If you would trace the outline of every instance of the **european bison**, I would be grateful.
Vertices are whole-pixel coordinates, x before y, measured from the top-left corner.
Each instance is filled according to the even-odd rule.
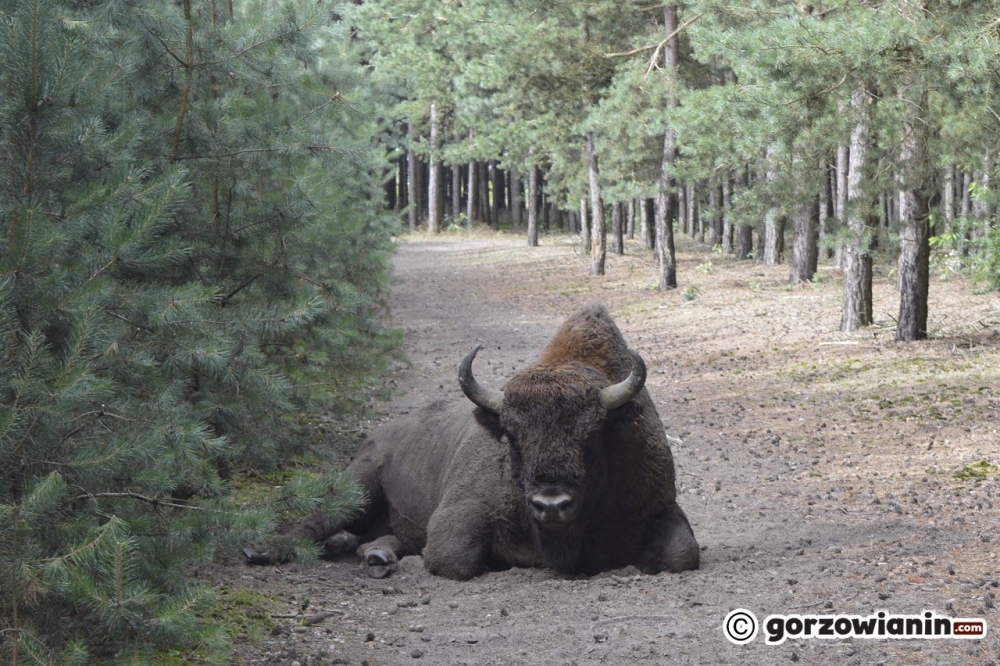
[[[459,382],[466,396],[476,405],[438,401],[376,429],[347,468],[366,489],[369,501],[360,517],[346,525],[336,525],[318,515],[293,529],[326,544],[328,553],[357,548],[373,577],[387,574],[399,556],[422,553],[426,567],[432,574],[467,580],[489,569],[546,566],[565,574],[592,574],[632,564],[649,573],[694,569],[699,566],[699,548],[685,514],[676,502],[674,463],[661,422],[644,385],[647,370],[641,357],[630,350],[605,307],[594,305],[578,311],[563,324],[535,364],[513,377],[502,391],[483,387],[473,376],[472,363],[481,345],[472,349],[460,364]]]

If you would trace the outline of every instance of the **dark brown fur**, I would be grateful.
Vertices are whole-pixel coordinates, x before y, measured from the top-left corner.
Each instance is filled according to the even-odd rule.
[[[347,468],[367,490],[370,501],[360,518],[343,527],[369,541],[358,550],[363,555],[379,548],[392,563],[397,555],[422,553],[429,572],[465,580],[491,568],[547,565],[565,573],[593,574],[633,563],[649,573],[697,568],[699,550],[688,521],[676,503],[674,465],[662,424],[645,388],[630,403],[609,413],[599,401],[600,390],[629,376],[633,363],[625,342],[605,307],[593,304],[571,316],[557,332],[536,363],[512,378],[504,389],[503,408],[499,418],[464,401],[452,404],[437,402],[376,429]],[[542,525],[531,518],[525,494],[545,483],[575,489],[580,499],[579,517],[570,524]],[[323,541],[338,527],[318,518],[298,526],[298,531]]]

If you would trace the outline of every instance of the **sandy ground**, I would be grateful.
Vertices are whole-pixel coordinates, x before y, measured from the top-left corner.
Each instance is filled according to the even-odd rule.
[[[647,385],[674,444],[681,503],[703,548],[700,571],[645,576],[629,568],[586,579],[569,580],[547,570],[509,570],[458,583],[428,575],[418,557],[404,558],[397,573],[386,580],[368,580],[354,562],[295,563],[275,568],[222,567],[214,573],[218,584],[260,592],[273,600],[274,635],[238,639],[232,661],[248,664],[667,664],[994,664],[1000,661],[1000,618],[995,607],[1000,570],[997,558],[1000,372],[1000,295],[975,295],[964,279],[935,277],[931,289],[931,341],[907,344],[893,342],[897,300],[892,272],[883,264],[875,280],[875,325],[854,334],[839,333],[840,281],[837,270],[823,266],[816,284],[789,287],[787,266],[770,268],[735,262],[683,238],[679,244],[679,290],[665,294],[654,292],[654,266],[646,251],[629,243],[625,257],[609,256],[606,277],[586,278],[588,263],[570,237],[548,237],[535,249],[512,237],[450,235],[406,238],[399,248],[390,324],[403,329],[412,366],[385,380],[401,392],[383,408],[387,418],[441,396],[464,401],[456,383],[456,364],[474,343],[486,343],[476,362],[479,381],[498,386],[532,360],[565,317],[586,302],[606,303],[631,346],[642,354],[650,370]],[[739,607],[762,619],[770,614],[917,614],[927,610],[956,617],[985,618],[991,629],[984,640],[793,639],[767,646],[762,634],[745,646],[732,645],[723,634],[723,620]],[[325,614],[324,621],[306,627],[296,615]]]

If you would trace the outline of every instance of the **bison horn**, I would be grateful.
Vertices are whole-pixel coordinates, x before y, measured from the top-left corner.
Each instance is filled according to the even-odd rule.
[[[603,406],[609,411],[623,406],[633,399],[643,387],[646,377],[646,369],[644,361],[638,353],[628,350],[633,360],[633,365],[630,375],[621,382],[607,387],[601,390],[600,397]]]
[[[459,373],[459,383],[464,393],[471,401],[484,410],[496,415],[500,414],[504,397],[503,391],[483,387],[477,382],[472,372],[472,363],[478,351],[483,347],[481,343],[470,350],[460,364]]]

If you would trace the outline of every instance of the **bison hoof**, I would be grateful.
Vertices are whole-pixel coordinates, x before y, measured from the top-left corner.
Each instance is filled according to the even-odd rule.
[[[271,565],[276,563],[275,557],[266,553],[261,553],[250,548],[243,548],[242,552],[248,565]]]
[[[384,550],[380,549],[374,549],[365,553],[364,563],[367,573],[370,577],[378,579],[387,577],[396,570],[395,558],[391,554]]]
[[[359,539],[354,535],[347,532],[340,532],[326,540],[323,545],[326,555],[332,557],[338,556],[347,553],[354,553],[359,548]]]

